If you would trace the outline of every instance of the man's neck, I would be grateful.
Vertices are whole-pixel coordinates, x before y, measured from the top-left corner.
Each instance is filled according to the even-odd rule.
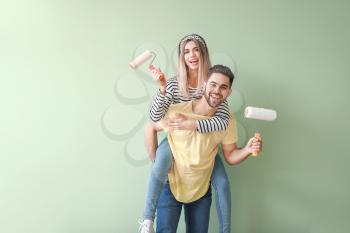
[[[192,106],[192,110],[194,114],[205,116],[209,116],[210,117],[214,115],[217,109],[218,108],[214,108],[210,106],[209,106],[204,96],[198,100],[194,100]]]

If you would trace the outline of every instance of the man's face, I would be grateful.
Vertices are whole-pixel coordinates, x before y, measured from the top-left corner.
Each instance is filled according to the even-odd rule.
[[[205,87],[205,91],[204,95],[207,102],[210,107],[215,108],[219,106],[231,93],[230,83],[228,77],[220,73],[213,73],[209,78],[207,82]]]

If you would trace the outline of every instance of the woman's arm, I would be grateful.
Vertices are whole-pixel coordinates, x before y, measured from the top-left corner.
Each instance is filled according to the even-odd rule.
[[[160,90],[155,97],[152,103],[150,110],[150,118],[153,122],[157,122],[163,118],[167,111],[170,105],[173,101],[174,83],[170,80],[169,80],[166,85],[165,94],[160,93],[163,92]]]
[[[212,118],[204,120],[198,120],[196,121],[197,127],[197,131],[200,133],[206,133],[215,131],[219,131],[226,130],[228,125],[230,115],[229,111],[229,107],[226,99],[224,102],[220,104],[216,112]]]
[[[200,133],[206,133],[216,131],[226,130],[228,126],[228,123],[230,115],[228,106],[227,101],[225,101],[219,106],[217,111],[216,112],[213,117],[205,120],[195,120],[191,118],[184,117],[184,116],[180,117],[181,113],[175,120],[169,121],[168,126],[173,129],[180,130],[196,130]]]

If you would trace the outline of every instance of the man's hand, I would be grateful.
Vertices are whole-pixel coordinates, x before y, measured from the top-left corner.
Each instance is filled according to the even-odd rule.
[[[167,124],[170,130],[190,130],[195,131],[197,128],[196,120],[194,120],[191,118],[186,117],[185,115],[177,113],[174,118],[172,118],[168,120]]]
[[[251,137],[253,138],[250,138],[244,149],[247,153],[251,154],[252,153],[260,153],[262,150],[262,139],[259,139],[255,137]]]

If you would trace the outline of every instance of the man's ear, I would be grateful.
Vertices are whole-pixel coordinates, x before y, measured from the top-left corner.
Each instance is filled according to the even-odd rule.
[[[229,97],[232,93],[233,90],[230,88],[229,91],[229,93],[227,97]]]

